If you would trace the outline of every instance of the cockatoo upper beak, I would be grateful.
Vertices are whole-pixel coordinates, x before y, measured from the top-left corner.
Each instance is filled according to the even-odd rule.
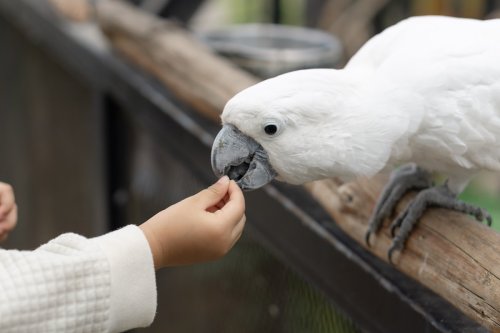
[[[212,168],[217,177],[228,175],[230,179],[235,180],[242,190],[248,191],[259,188],[269,183],[276,175],[276,173],[269,163],[268,156],[262,146],[253,139],[239,131],[235,126],[226,124],[217,135],[212,146],[211,159]]]

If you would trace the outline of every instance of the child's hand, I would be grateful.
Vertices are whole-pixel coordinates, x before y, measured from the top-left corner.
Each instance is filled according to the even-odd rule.
[[[226,254],[233,246],[241,235],[245,222],[245,204],[243,194],[235,182],[230,180],[225,176],[208,188],[158,213],[140,226],[150,244],[156,269],[167,266],[189,264],[214,260]]]
[[[7,237],[9,233],[13,230],[16,225],[17,221],[17,206],[15,200],[14,193],[12,187],[8,184],[0,182],[0,242],[4,241]]]

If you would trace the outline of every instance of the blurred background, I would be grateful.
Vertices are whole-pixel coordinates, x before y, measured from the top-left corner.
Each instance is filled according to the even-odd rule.
[[[482,19],[500,17],[499,0],[479,0],[475,1],[459,0],[257,0],[253,1],[237,0],[207,0],[205,1],[193,1],[199,6],[187,23],[189,27],[195,31],[203,31],[225,27],[229,25],[253,23],[272,23],[315,28],[330,33],[341,40],[344,51],[342,62],[348,60],[371,36],[389,26],[409,16],[422,15],[444,15]],[[146,10],[157,12],[159,8],[168,4],[169,0],[129,0]]]
[[[12,26],[5,17],[0,16],[0,78],[0,150],[3,156],[0,166],[0,180],[14,184],[20,209],[20,224],[5,246],[9,248],[32,249],[63,232],[77,232],[90,237],[130,223],[140,223],[156,212],[206,186],[207,178],[187,170],[175,149],[166,149],[163,140],[151,136],[148,126],[138,122],[129,111],[134,105],[121,102],[99,90],[43,49],[25,33]],[[137,7],[152,14],[178,21],[216,51],[262,79],[294,69],[314,67],[341,67],[374,34],[409,16],[434,14],[476,18],[500,17],[500,0],[250,0],[129,0]],[[250,227],[236,247],[222,260],[208,264],[164,270],[158,274],[159,306],[157,318],[152,327],[136,332],[361,332],[364,324],[356,322],[303,276],[298,274],[267,248]],[[500,230],[500,176],[484,173],[462,194],[462,198],[486,208],[492,213],[495,229]],[[189,139],[178,136],[179,145],[191,146]],[[209,170],[209,155],[198,167]],[[86,61],[68,51],[74,62]],[[383,309],[384,300],[374,300]],[[352,296],[362,291],[351,290]],[[285,214],[276,218],[289,219]]]

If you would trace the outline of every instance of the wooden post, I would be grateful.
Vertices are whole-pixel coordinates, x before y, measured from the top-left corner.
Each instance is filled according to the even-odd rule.
[[[500,332],[500,234],[464,215],[440,209],[431,209],[426,213],[408,241],[404,252],[395,258],[395,266],[400,270],[446,299],[464,313],[494,332]],[[197,110],[215,121],[219,121],[218,116],[227,100],[240,90],[257,82],[256,78],[242,71],[215,55],[187,32],[176,25],[145,14],[117,1],[108,0],[97,2],[98,23],[114,47],[126,57],[163,82],[172,91]],[[318,181],[305,185],[305,189],[328,211],[344,232],[363,245],[368,220],[379,192],[386,178],[382,175],[371,179],[361,179],[355,183],[341,184],[333,180]],[[385,227],[372,241],[374,247],[366,249],[386,261],[391,240]],[[404,207],[407,202],[407,197],[398,207]]]

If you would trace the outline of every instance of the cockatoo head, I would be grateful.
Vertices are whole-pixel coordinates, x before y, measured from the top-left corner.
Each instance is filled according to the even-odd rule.
[[[336,166],[334,153],[326,154],[338,140],[332,140],[336,129],[331,126],[332,109],[336,107],[336,101],[340,100],[331,85],[331,75],[336,71],[315,69],[292,72],[261,82],[235,95],[226,105],[221,116],[223,127],[213,143],[211,160],[214,173],[219,176],[226,175],[235,180],[243,190],[256,189],[270,182],[273,178],[293,184],[300,184],[311,180],[329,177],[331,168]]]

